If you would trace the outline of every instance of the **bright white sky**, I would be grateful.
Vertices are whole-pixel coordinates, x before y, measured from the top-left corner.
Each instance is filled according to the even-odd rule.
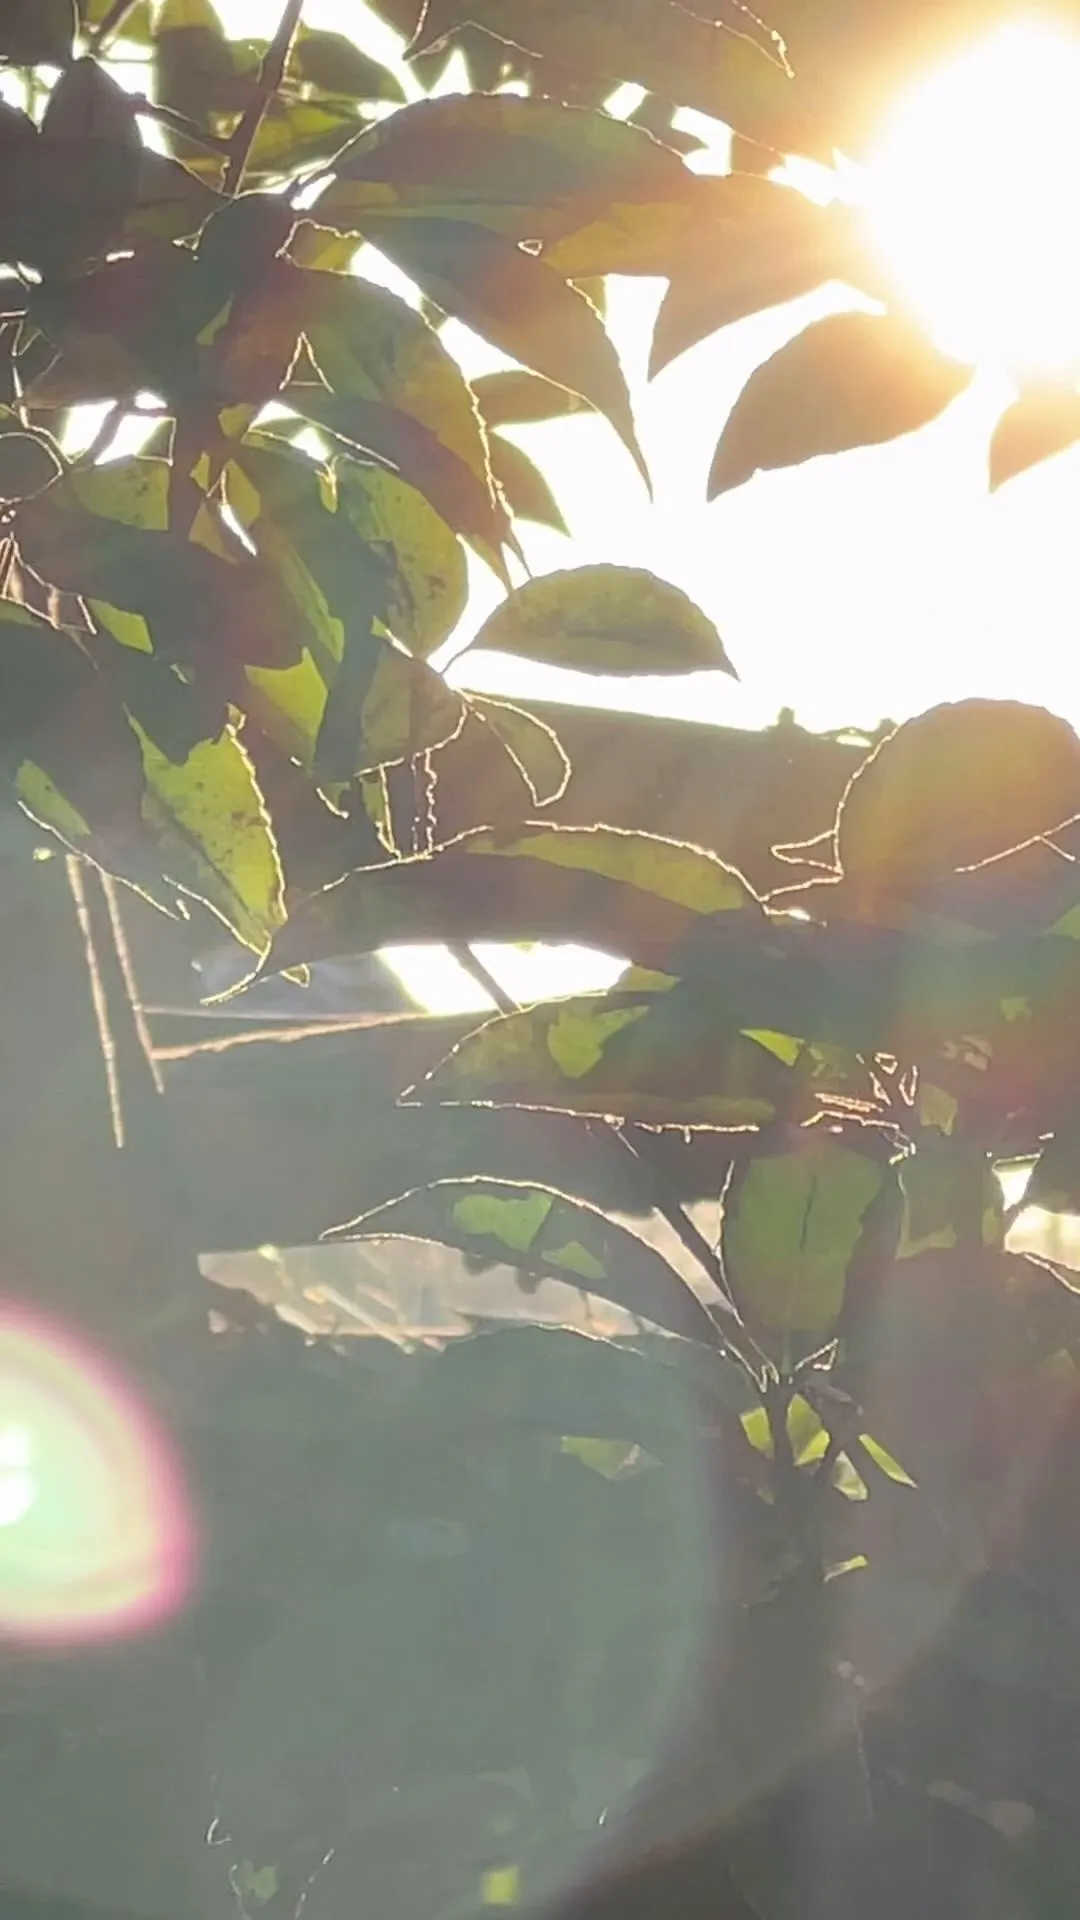
[[[728,408],[752,368],[806,322],[846,296],[825,294],[747,321],[698,346],[648,386],[643,371],[659,283],[611,282],[610,321],[630,377],[642,440],[656,486],[653,505],[609,426],[586,416],[520,430],[520,442],[544,467],[572,531],[572,540],[526,526],[522,539],[534,572],[600,559],[649,566],[693,595],[717,622],[742,683],[712,674],[605,686],[603,696],[647,709],[753,726],[766,723],[785,705],[807,726],[824,728],[902,718],[938,700],[976,694],[1039,700],[1080,722],[1080,684],[1075,667],[1078,602],[1076,521],[1080,450],[1066,454],[988,496],[985,452],[994,417],[1012,393],[1005,377],[987,370],[944,419],[914,437],[756,480],[710,506],[704,501],[705,475]],[[959,93],[977,156],[956,177],[955,212],[962,219],[983,178],[982,224],[992,266],[980,294],[997,301],[1010,270],[1002,238],[1002,154],[1013,179],[1027,149],[1072,174],[1053,197],[1080,184],[1074,102],[1080,77],[1080,52],[1063,62],[1060,47],[973,63]],[[468,682],[491,690],[596,699],[598,683],[489,656],[469,657]],[[915,260],[931,315],[965,344],[962,290],[946,282],[959,256],[939,233],[937,253]],[[395,55],[398,42],[374,19],[357,29],[357,0],[311,0],[304,17],[313,25],[351,26],[371,53]],[[276,0],[218,0],[227,27],[265,33],[277,12]],[[455,326],[446,336],[472,372],[499,362]],[[1009,113],[1030,119],[1038,139],[1001,139],[1001,97],[1007,80]],[[1028,257],[1037,193],[1024,195],[1023,182],[1013,198]],[[473,621],[486,614],[499,592],[478,567]],[[1060,139],[1047,132],[1047,92],[1059,77]],[[940,200],[941,175],[922,183],[924,207]],[[940,313],[934,313],[935,266],[941,279]]]

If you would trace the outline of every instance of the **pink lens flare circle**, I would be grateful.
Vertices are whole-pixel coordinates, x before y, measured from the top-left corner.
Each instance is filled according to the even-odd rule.
[[[196,1531],[178,1453],[157,1417],[117,1368],[72,1332],[15,1303],[0,1301],[0,1636],[36,1644],[71,1645],[132,1635],[160,1624],[180,1608],[191,1591],[196,1559]]]

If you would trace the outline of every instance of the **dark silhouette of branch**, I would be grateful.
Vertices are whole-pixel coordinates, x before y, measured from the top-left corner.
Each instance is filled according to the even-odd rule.
[[[225,195],[233,196],[240,190],[253,147],[263,120],[283,80],[286,66],[301,19],[303,0],[287,0],[273,40],[264,57],[256,89],[229,143],[229,154],[224,183]]]

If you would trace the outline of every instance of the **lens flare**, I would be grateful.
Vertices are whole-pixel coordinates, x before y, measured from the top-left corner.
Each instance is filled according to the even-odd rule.
[[[178,1459],[155,1417],[113,1367],[67,1332],[10,1303],[0,1303],[0,1635],[28,1642],[72,1645],[144,1631],[177,1610],[191,1589],[194,1569],[195,1528]]]
[[[1073,237],[1080,190],[1080,40],[1042,24],[1009,26],[936,73],[898,103],[873,158],[865,181],[868,209],[881,256],[941,347],[965,360],[1036,373],[1080,368],[1080,252]]]

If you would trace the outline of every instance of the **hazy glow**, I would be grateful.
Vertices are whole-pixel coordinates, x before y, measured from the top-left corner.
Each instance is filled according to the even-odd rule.
[[[0,1399],[6,1424],[0,1431],[0,1635],[35,1642],[74,1644],[129,1633],[158,1622],[180,1604],[190,1588],[194,1567],[194,1530],[177,1462],[150,1412],[100,1358],[56,1328],[10,1305],[0,1306]]]
[[[1080,178],[1080,41],[1046,27],[1027,25],[1007,28],[934,75],[900,103],[889,121],[871,169],[870,197],[874,226],[884,255],[939,343],[960,357],[986,363],[1047,369],[1080,364],[1080,253],[1074,239]]]

